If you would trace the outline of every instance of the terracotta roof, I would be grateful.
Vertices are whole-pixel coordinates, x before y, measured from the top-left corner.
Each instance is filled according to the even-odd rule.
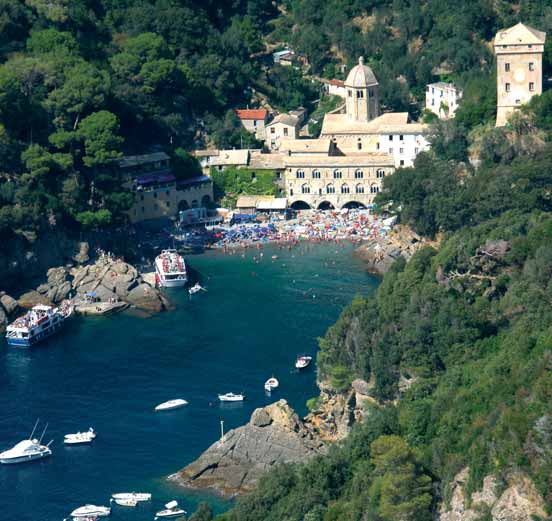
[[[330,79],[328,82],[329,84],[340,87],[343,87],[345,84],[343,80],[335,79]]]
[[[535,29],[520,22],[514,26],[507,29],[501,30],[497,33],[494,42],[496,46],[503,45],[535,44],[544,44],[546,39],[546,33]]]
[[[237,109],[236,113],[239,119],[244,120],[262,120],[266,119],[268,113],[266,109]]]

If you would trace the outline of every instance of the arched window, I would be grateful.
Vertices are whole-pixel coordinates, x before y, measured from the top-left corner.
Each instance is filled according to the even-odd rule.
[[[304,170],[297,170],[296,173],[296,178],[299,179],[303,179],[305,178],[305,174]]]
[[[329,194],[335,194],[335,186],[331,184],[328,184],[326,188],[326,193]]]
[[[370,186],[370,192],[373,193],[378,193],[379,191],[379,186],[378,186],[374,184]]]
[[[333,175],[334,179],[342,179],[342,171],[336,169],[335,171],[334,169]]]
[[[356,170],[354,175],[355,179],[362,179],[364,178],[363,171],[361,170]]]
[[[314,170],[312,173],[312,178],[315,179],[319,179],[321,178],[321,174],[319,170]]]
[[[198,201],[194,199],[193,201],[192,199],[191,207],[193,208],[197,208],[198,206]]]
[[[301,186],[301,192],[304,194],[310,194],[310,186],[306,183]]]
[[[350,193],[350,189],[348,185],[347,184],[343,184],[341,187],[341,193],[344,194],[348,194]]]
[[[356,193],[359,194],[364,194],[364,185],[360,184],[357,184],[355,190]]]
[[[377,174],[377,178],[382,178],[386,175],[385,174],[384,170],[380,169],[378,169],[376,173]]]

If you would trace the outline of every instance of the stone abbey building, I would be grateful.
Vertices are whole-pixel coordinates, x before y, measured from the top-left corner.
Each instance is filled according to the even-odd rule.
[[[364,60],[360,57],[358,65],[352,68],[344,84],[346,91],[345,104],[334,112],[325,115],[319,139],[298,139],[282,141],[278,153],[281,157],[285,191],[290,206],[298,208],[318,208],[371,207],[376,194],[381,190],[384,177],[393,173],[395,168],[412,166],[417,153],[430,148],[424,136],[428,128],[422,124],[409,122],[408,113],[385,113],[380,115],[378,82],[371,68],[364,64]]]

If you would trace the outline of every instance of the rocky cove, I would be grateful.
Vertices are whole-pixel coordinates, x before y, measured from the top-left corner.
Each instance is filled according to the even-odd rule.
[[[79,243],[77,251],[66,265],[49,268],[46,274],[46,280],[34,289],[25,292],[14,298],[4,291],[0,292],[0,333],[4,331],[7,324],[21,309],[29,309],[37,304],[55,305],[70,297],[78,312],[80,307],[85,315],[88,308],[100,314],[111,309],[120,310],[130,306],[148,313],[155,313],[172,307],[172,303],[156,288],[150,276],[141,274],[134,266],[110,255],[103,253],[90,260],[88,243]],[[100,308],[106,304],[112,304],[111,308]],[[97,305],[88,298],[93,295]]]

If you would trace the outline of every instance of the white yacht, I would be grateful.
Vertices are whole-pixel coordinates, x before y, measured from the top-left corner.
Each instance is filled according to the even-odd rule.
[[[312,357],[311,356],[303,355],[299,355],[296,360],[295,367],[298,369],[303,369],[309,366],[312,361]]]
[[[245,397],[243,394],[225,393],[227,394],[219,394],[218,397],[221,402],[239,402],[244,401]]]
[[[270,392],[275,389],[279,387],[279,382],[275,377],[271,377],[265,382],[264,387],[267,392]]]
[[[187,281],[187,275],[185,262],[183,257],[174,249],[163,250],[155,259],[156,282],[159,287],[181,287],[185,285]]]
[[[136,507],[138,503],[139,502],[135,499],[117,499],[113,500],[113,499],[110,501],[114,501],[117,505],[121,506],[132,507]]]
[[[70,445],[83,444],[88,444],[92,442],[96,437],[96,433],[91,426],[88,431],[84,432],[78,432],[73,434],[69,434],[65,435],[64,440],[64,444]]]
[[[116,501],[119,500],[134,500],[139,502],[142,501],[150,501],[152,496],[151,493],[140,493],[132,492],[130,493],[118,493],[112,494],[112,499]]]
[[[72,315],[73,308],[69,301],[64,301],[60,306],[55,308],[47,305],[36,305],[24,315],[13,321],[6,329],[6,340],[9,345],[29,347],[45,339],[54,334],[62,328],[66,319]]]
[[[165,509],[160,511],[156,513],[155,519],[160,518],[165,518],[174,517],[187,514],[186,511],[178,507],[178,502],[173,500],[165,505]]]
[[[72,511],[70,515],[74,518],[95,517],[105,517],[110,516],[111,512],[111,508],[109,507],[87,504]]]
[[[13,464],[26,462],[44,458],[51,455],[52,451],[49,447],[53,440],[46,445],[42,445],[42,440],[47,428],[47,423],[39,440],[33,438],[34,433],[38,424],[38,419],[29,438],[18,443],[12,448],[0,453],[0,463],[5,464]]]
[[[191,296],[201,291],[208,291],[200,285],[199,282],[193,286],[188,289],[188,292],[190,296]]]
[[[163,411],[170,410],[183,407],[189,404],[188,403],[187,401],[179,398],[180,399],[174,399],[160,404],[155,407],[155,411]]]

